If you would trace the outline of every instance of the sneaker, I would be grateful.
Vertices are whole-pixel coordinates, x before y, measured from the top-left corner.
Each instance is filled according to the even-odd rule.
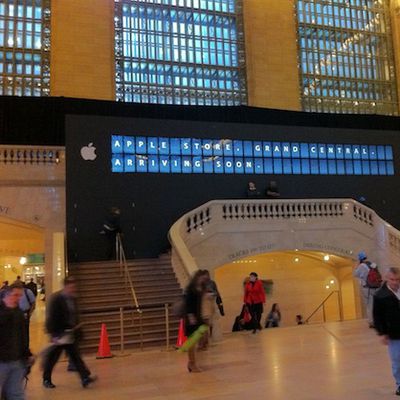
[[[91,375],[87,377],[82,380],[82,386],[85,388],[90,384],[94,382],[98,379],[96,375]]]
[[[399,385],[395,393],[396,395],[400,396],[400,387]]]
[[[45,388],[49,388],[52,389],[56,387],[50,380],[43,380],[43,385]]]

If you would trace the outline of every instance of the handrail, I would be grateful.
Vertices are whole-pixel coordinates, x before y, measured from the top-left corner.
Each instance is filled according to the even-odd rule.
[[[336,294],[338,295],[339,313],[341,322],[343,319],[342,312],[342,308],[340,295],[340,291],[336,290],[330,293],[321,303],[309,316],[305,321],[304,321],[306,325],[309,321],[320,309],[322,306],[323,312],[323,319],[325,323],[326,321],[325,308],[325,304],[332,295]]]
[[[116,240],[116,251],[117,261],[119,262],[121,275],[124,274],[125,282],[128,282],[131,295],[132,295],[133,301],[138,312],[141,313],[141,310],[138,302],[136,293],[133,284],[130,274],[122,242],[120,233],[117,233]]]
[[[121,356],[124,352],[125,348],[125,335],[124,312],[129,311],[133,313],[137,312],[139,315],[139,317],[140,348],[143,349],[144,340],[143,339],[143,323],[142,319],[143,311],[151,311],[164,310],[165,316],[165,342],[166,350],[170,350],[170,308],[173,302],[168,302],[164,303],[153,303],[145,305],[140,309],[135,306],[112,306],[104,307],[94,310],[83,310],[81,314],[90,315],[94,315],[100,313],[104,314],[111,315],[119,314],[120,318],[120,348]],[[134,324],[134,318],[132,315],[132,324]]]
[[[124,311],[136,311],[137,309],[136,305],[127,305],[123,306],[108,306],[94,307],[88,310],[82,310],[80,314],[89,314],[106,313],[110,313],[110,314],[118,312],[122,307]],[[165,305],[172,306],[173,302],[163,302],[161,303],[154,303],[144,304],[140,306],[141,311],[149,310],[162,309]]]

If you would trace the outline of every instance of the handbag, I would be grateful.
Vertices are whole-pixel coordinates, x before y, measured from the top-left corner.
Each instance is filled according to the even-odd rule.
[[[244,322],[247,323],[251,321],[252,317],[250,312],[246,309],[244,312],[243,317]]]

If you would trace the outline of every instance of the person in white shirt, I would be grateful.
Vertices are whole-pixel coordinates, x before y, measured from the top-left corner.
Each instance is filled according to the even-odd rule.
[[[353,272],[353,276],[359,279],[360,284],[361,288],[361,295],[364,306],[365,306],[368,323],[370,328],[374,328],[373,315],[372,316],[373,302],[373,297],[378,287],[371,287],[368,283],[367,279],[371,268],[377,268],[376,264],[369,261],[365,252],[361,251],[358,255],[359,262]]]

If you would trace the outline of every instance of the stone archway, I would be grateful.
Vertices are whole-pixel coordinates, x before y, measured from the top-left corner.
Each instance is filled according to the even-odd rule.
[[[45,230],[39,226],[32,224],[20,221],[4,216],[0,216],[0,277],[1,281],[7,280],[12,281],[16,279],[17,275],[23,275],[23,268],[19,262],[20,257],[30,254],[43,254],[45,250]]]
[[[339,298],[336,292],[340,292],[343,306],[341,310],[345,319],[355,319],[358,315],[355,303],[357,294],[349,284],[353,284],[351,273],[353,262],[350,258],[337,256],[323,252],[297,251],[283,251],[281,252],[271,252],[243,258],[221,266],[214,270],[214,277],[219,287],[225,307],[226,315],[221,321],[225,332],[230,331],[235,317],[240,311],[242,304],[243,279],[252,271],[257,272],[260,279],[266,279],[273,282],[267,292],[267,303],[263,318],[265,319],[266,315],[273,303],[279,303],[283,314],[282,325],[287,326],[295,325],[295,316],[300,313],[306,319],[329,294],[333,293],[325,306],[325,313],[326,321],[336,321],[340,319]],[[322,309],[312,318],[311,322],[323,322]],[[329,261],[323,258],[329,255]]]
[[[64,275],[65,267],[64,257],[65,207],[65,188],[60,185],[53,185],[44,183],[40,185],[25,186],[15,184],[2,187],[1,192],[2,196],[0,208],[0,217],[7,221],[13,221],[21,226],[25,226],[40,229],[44,235],[44,247],[41,252],[45,254],[45,269],[46,289],[49,294],[60,287],[60,281]],[[28,170],[24,172],[28,176]]]
[[[213,200],[184,215],[171,227],[169,235],[172,246],[172,261],[175,273],[182,287],[186,286],[192,274],[199,268],[207,269],[212,273],[222,266],[268,253],[305,252],[318,252],[348,259],[349,265],[356,263],[358,251],[364,250],[371,260],[377,263],[383,272],[387,267],[398,265],[400,258],[400,232],[382,219],[371,209],[351,199],[293,199],[271,200]],[[345,294],[347,307],[354,309],[345,315],[349,318],[363,316],[357,295],[358,289],[351,276],[351,266],[348,271],[338,278],[343,284],[342,290]],[[239,289],[237,296],[242,297]]]

